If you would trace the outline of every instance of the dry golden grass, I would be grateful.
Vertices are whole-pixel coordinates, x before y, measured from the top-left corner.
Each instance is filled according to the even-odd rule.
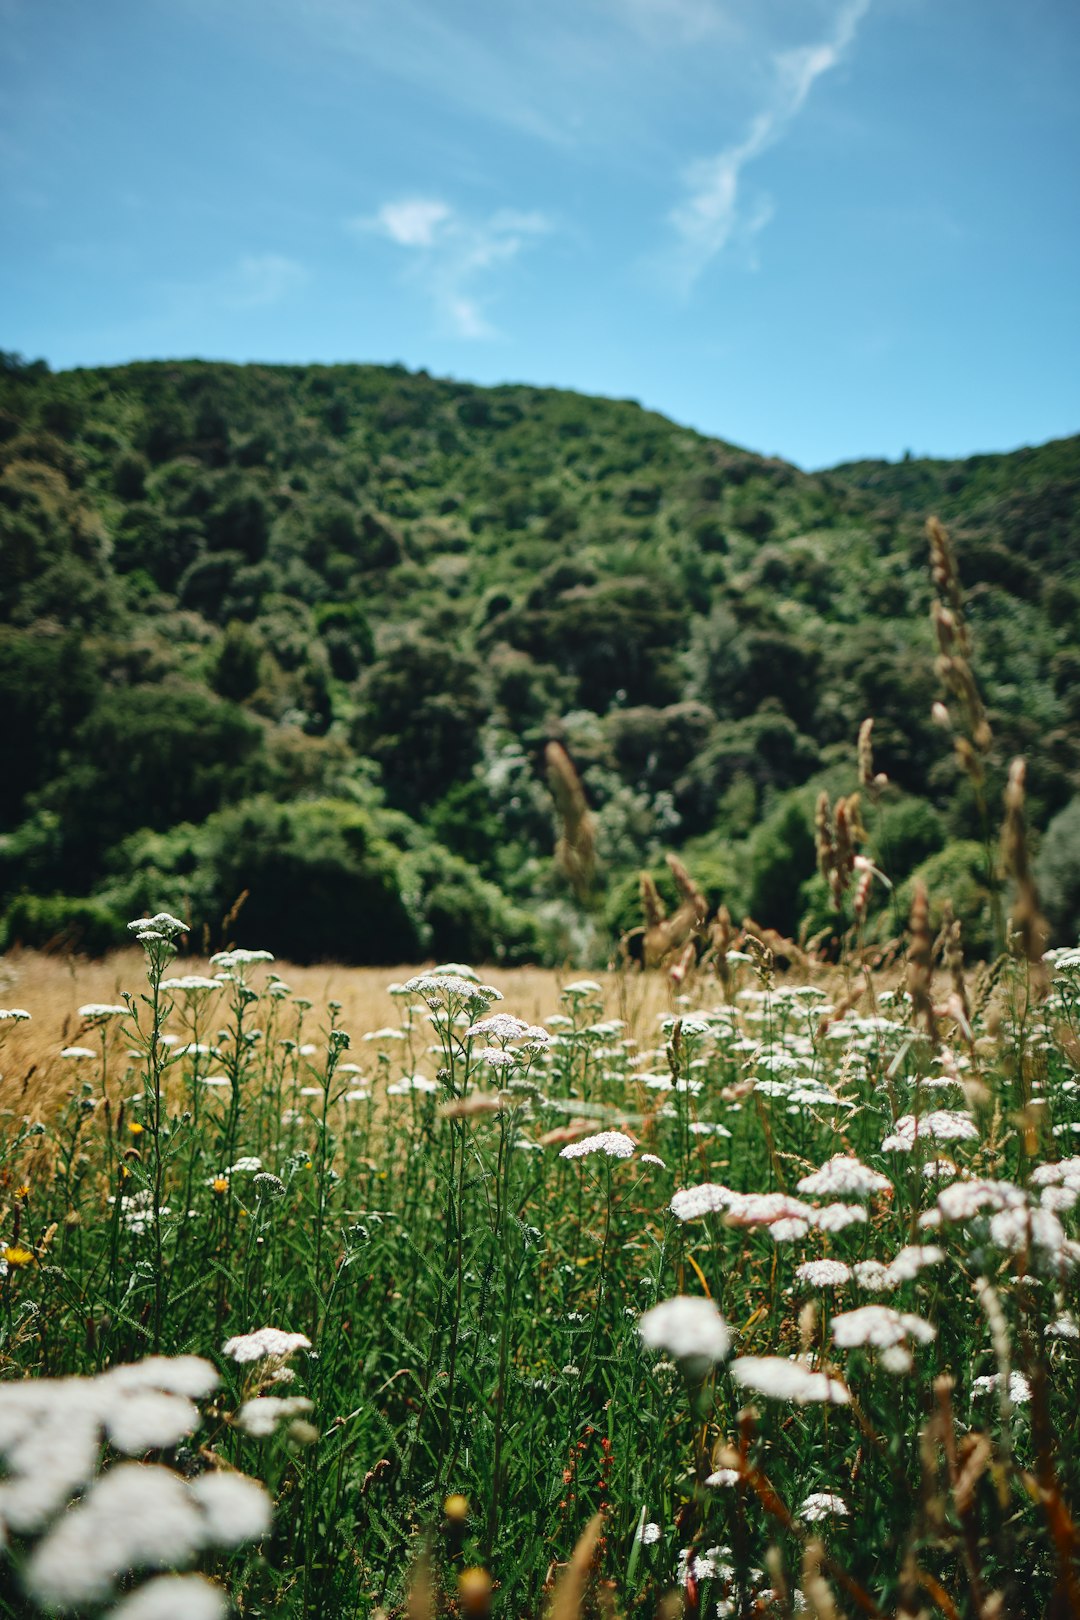
[[[78,1007],[92,1002],[116,1003],[124,989],[136,994],[146,986],[143,951],[131,948],[98,961],[17,951],[0,958],[0,1006],[20,1007],[31,1013],[31,1022],[0,1026],[0,1108],[44,1115],[69,1097],[75,1072],[70,1061],[59,1057],[65,1045],[83,1044],[96,1049],[100,1038],[78,1015]],[[331,964],[303,967],[279,960],[273,966],[295,993],[313,1002],[311,1030],[324,1018],[328,999],[343,1003],[339,1022],[354,1037],[400,1021],[401,1005],[386,989],[420,971],[415,965],[384,968],[357,968]],[[540,1022],[557,1008],[561,988],[584,975],[535,967],[494,967],[481,970],[482,976],[503,991],[505,1009],[530,1022]],[[603,986],[606,1013],[626,1019],[631,1035],[654,1031],[656,1015],[671,1008],[674,990],[664,974],[630,979],[619,973],[590,974]],[[204,958],[180,957],[172,970],[175,974],[212,972]]]

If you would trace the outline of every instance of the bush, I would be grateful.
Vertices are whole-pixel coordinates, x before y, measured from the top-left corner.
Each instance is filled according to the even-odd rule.
[[[113,907],[131,916],[163,907],[191,917],[196,937],[205,929],[212,944],[221,941],[223,920],[241,897],[245,897],[228,932],[232,943],[266,948],[298,962],[333,960],[356,964],[415,960],[423,951],[416,919],[403,897],[399,854],[379,833],[369,812],[342,800],[320,799],[282,805],[257,797],[214,814],[200,826],[182,824],[161,835],[139,833],[117,850],[112,863],[120,875],[104,892]]]
[[[43,896],[23,895],[17,897],[8,907],[0,924],[0,952],[19,947],[57,953],[73,952],[94,957],[104,956],[108,951],[129,942],[125,923],[110,907],[99,901],[73,898],[63,895]]]
[[[773,811],[752,833],[747,848],[750,877],[749,910],[756,921],[789,936],[796,934],[800,918],[799,892],[803,882],[813,873],[816,858],[812,818],[805,795],[792,793],[783,797]]]
[[[931,927],[934,931],[940,927],[945,899],[951,900],[953,913],[961,920],[965,953],[969,959],[987,958],[996,951],[992,895],[987,879],[985,852],[982,845],[972,840],[959,840],[950,843],[919,866],[897,893],[897,906],[904,919],[909,915],[915,883],[922,881],[929,896]]]

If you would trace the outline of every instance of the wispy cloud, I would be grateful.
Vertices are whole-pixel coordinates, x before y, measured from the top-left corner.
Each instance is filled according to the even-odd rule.
[[[749,242],[773,216],[772,202],[763,194],[746,201],[742,176],[747,166],[782,139],[804,105],[817,79],[835,67],[853,42],[859,24],[869,7],[870,0],[846,0],[836,15],[830,36],[817,43],[776,53],[773,58],[772,93],[765,107],[752,119],[744,136],[710,157],[694,161],[683,174],[686,195],[668,216],[677,236],[676,279],[687,292],[708,264],[735,241]]]
[[[484,289],[494,271],[516,259],[522,251],[552,229],[551,222],[542,213],[500,210],[481,220],[467,218],[440,198],[413,196],[384,203],[373,216],[350,221],[351,229],[365,233],[376,233],[408,252],[405,273],[422,287],[441,320],[454,335],[469,340],[489,339],[500,335],[485,313],[493,295]]]
[[[243,256],[227,274],[222,285],[222,301],[230,307],[241,309],[267,307],[277,304],[294,291],[308,278],[305,268],[295,260],[275,253]]]

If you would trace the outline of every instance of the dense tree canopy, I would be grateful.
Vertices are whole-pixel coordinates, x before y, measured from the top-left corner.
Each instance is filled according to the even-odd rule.
[[[1052,822],[1040,868],[1058,930],[1075,930],[1074,819],[1080,775],[1080,439],[959,462],[856,463],[816,476],[687,431],[633,404],[520,386],[484,390],[387,366],[281,367],[164,363],[59,374],[7,355],[0,369],[0,900],[8,939],[47,937],[59,896],[84,903],[85,939],[99,943],[158,887],[212,934],[244,891],[237,929],[276,937],[292,915],[292,953],[391,956],[437,948],[472,956],[561,952],[582,942],[581,915],[552,859],[556,834],[542,751],[558,738],[582,775],[600,855],[591,915],[624,925],[635,871],[674,847],[695,862],[710,895],[792,931],[819,921],[822,896],[812,888],[815,793],[852,791],[856,729],[872,714],[878,766],[891,782],[867,833],[898,889],[920,866],[957,884],[978,931],[985,897],[968,856],[983,829],[931,706],[938,696],[923,526],[932,511],[952,526],[993,741],[986,794],[994,816],[1009,755],[1026,754],[1034,839]],[[335,899],[351,913],[348,928],[331,919]]]

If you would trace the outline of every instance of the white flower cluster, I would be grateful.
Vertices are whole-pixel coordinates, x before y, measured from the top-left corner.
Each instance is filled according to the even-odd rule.
[[[126,1006],[118,1004],[90,1003],[82,1006],[78,1009],[78,1013],[81,1018],[94,1021],[103,1021],[113,1017],[122,1017],[127,1016],[128,1010]]]
[[[814,1196],[852,1196],[860,1198],[869,1197],[872,1193],[891,1191],[891,1183],[886,1176],[864,1165],[855,1156],[836,1154],[817,1171],[802,1178],[797,1184],[797,1191]]]
[[[470,1004],[486,1005],[503,999],[501,992],[494,987],[480,983],[472,972],[466,977],[459,964],[450,964],[454,971],[440,970],[415,976],[407,981],[401,988],[402,993],[419,995],[432,1010],[438,1010],[444,1002],[458,1001]]]
[[[235,1427],[252,1438],[266,1438],[273,1435],[281,1423],[296,1417],[305,1416],[313,1410],[312,1400],[302,1396],[281,1397],[269,1396],[256,1396],[244,1402],[236,1415]]]
[[[673,1195],[669,1209],[682,1222],[721,1212],[730,1225],[749,1227],[767,1227],[773,1240],[779,1243],[805,1237],[812,1228],[827,1232],[838,1232],[850,1224],[867,1222],[866,1210],[860,1205],[837,1203],[818,1208],[783,1193],[738,1193],[718,1183],[705,1183],[698,1186],[680,1190]]]
[[[735,1382],[770,1399],[790,1401],[798,1405],[814,1403],[833,1404],[849,1404],[850,1395],[846,1387],[838,1380],[807,1366],[805,1362],[776,1356],[736,1358],[730,1369]]]
[[[598,1152],[610,1158],[627,1159],[633,1156],[635,1145],[631,1137],[622,1132],[607,1130],[568,1144],[561,1149],[559,1158],[574,1159],[587,1157]]]
[[[264,1327],[247,1334],[232,1337],[223,1345],[223,1353],[239,1364],[247,1364],[263,1360],[285,1360],[300,1349],[311,1349],[311,1341],[304,1333],[288,1332],[271,1327]]]
[[[17,1023],[20,1022],[29,1021],[31,1017],[30,1013],[24,1009],[18,1008],[8,1008],[6,1009],[0,1009],[0,1022],[8,1021]]]
[[[967,1114],[957,1110],[937,1109],[918,1116],[910,1114],[897,1118],[892,1132],[882,1141],[882,1151],[897,1152],[911,1152],[919,1140],[978,1140],[979,1132],[974,1120]]]
[[[272,1504],[260,1484],[239,1474],[207,1473],[188,1481],[164,1466],[126,1461],[98,1473],[103,1442],[128,1458],[175,1446],[193,1433],[201,1418],[195,1402],[211,1393],[219,1380],[213,1365],[195,1356],[153,1357],[90,1378],[36,1379],[0,1384],[0,1519],[16,1537],[39,1537],[25,1564],[24,1581],[31,1598],[45,1607],[64,1609],[102,1603],[114,1595],[117,1582],[138,1569],[184,1567],[205,1549],[233,1547],[264,1534],[269,1527]],[[216,1589],[195,1576],[186,1582],[150,1582],[114,1611],[128,1620],[149,1620],[181,1612],[174,1606],[182,1594],[191,1601],[182,1612],[194,1620],[213,1620],[224,1611]]]
[[[903,1313],[885,1305],[866,1305],[833,1318],[831,1329],[833,1341],[840,1348],[869,1347],[884,1349],[900,1344],[909,1338],[923,1344],[934,1341],[937,1331],[933,1325],[914,1313]]]
[[[173,943],[180,936],[188,932],[188,925],[179,919],[168,913],[162,912],[150,918],[135,919],[128,924],[128,928],[135,936],[138,943],[148,946],[162,942]]]
[[[643,1314],[638,1323],[638,1330],[643,1341],[649,1348],[665,1351],[693,1371],[704,1372],[709,1364],[725,1359],[731,1347],[731,1335],[727,1324],[712,1300],[698,1297],[679,1295],[662,1302]]]

